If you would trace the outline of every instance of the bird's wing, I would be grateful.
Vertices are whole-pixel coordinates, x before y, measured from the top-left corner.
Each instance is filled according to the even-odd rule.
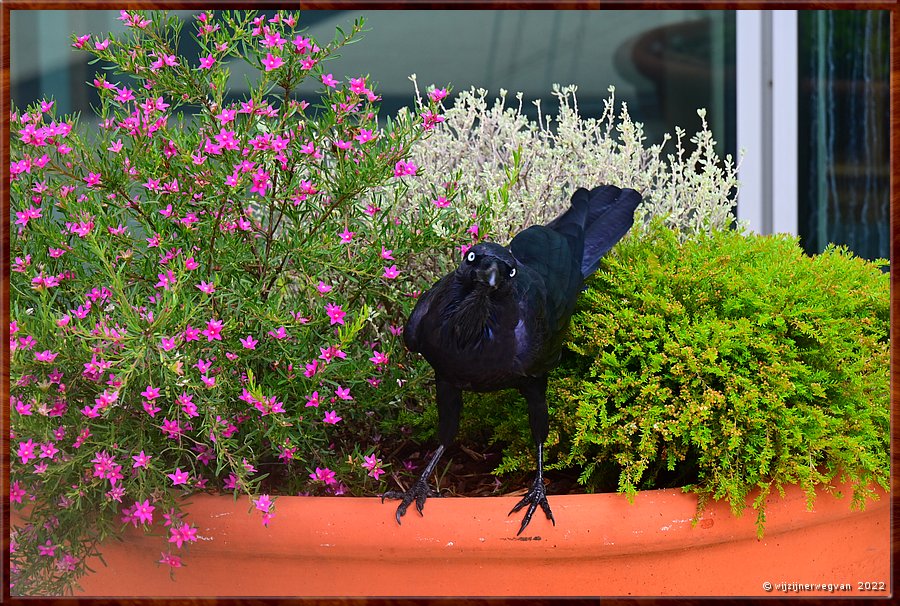
[[[430,289],[422,294],[419,299],[404,328],[403,338],[407,348],[412,351],[421,352],[424,333],[423,320],[429,313],[434,303],[439,299],[449,286],[449,281],[452,276],[452,272],[442,278]]]
[[[516,235],[511,242],[509,248],[519,264],[525,266],[529,271],[522,276],[523,282],[528,281],[527,288],[531,305],[543,304],[543,316],[546,320],[548,331],[555,332],[561,330],[567,323],[582,283],[579,258],[572,249],[569,239],[553,230],[543,226],[532,226]]]

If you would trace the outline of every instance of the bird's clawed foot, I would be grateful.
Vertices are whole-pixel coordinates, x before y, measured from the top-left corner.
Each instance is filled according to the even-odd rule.
[[[546,516],[555,526],[555,521],[547,499],[542,477],[539,473],[534,482],[530,491],[518,502],[508,515],[519,511],[527,504],[529,505],[519,530],[517,536],[521,534],[530,522],[533,515],[539,504]]]
[[[416,508],[420,515],[423,515],[423,509],[425,502],[428,497],[440,497],[441,495],[436,491],[430,488],[427,483],[423,478],[419,478],[406,492],[392,491],[385,492],[382,496],[382,502],[386,499],[400,499],[401,501],[396,512],[396,520],[399,525],[401,522],[401,517],[405,514],[408,507],[414,500],[416,504]]]

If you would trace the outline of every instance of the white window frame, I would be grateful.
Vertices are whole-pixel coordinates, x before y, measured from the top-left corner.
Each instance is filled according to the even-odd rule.
[[[737,10],[736,14],[737,126],[737,148],[742,155],[738,172],[740,184],[737,201],[737,217],[757,233],[798,233],[798,137],[797,122],[798,100],[798,21],[796,10]]]

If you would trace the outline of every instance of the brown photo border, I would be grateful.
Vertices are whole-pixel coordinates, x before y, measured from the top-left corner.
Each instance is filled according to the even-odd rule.
[[[890,12],[890,255],[892,260],[900,259],[900,191],[897,186],[900,169],[900,4],[895,0],[811,0],[807,1],[763,0],[708,1],[704,0],[659,1],[601,0],[495,0],[488,2],[469,0],[451,0],[440,2],[425,0],[343,0],[290,2],[221,0],[202,2],[190,0],[125,1],[84,0],[0,0],[0,142],[1,200],[0,233],[0,346],[8,341],[10,314],[10,189],[9,184],[10,46],[9,13],[13,10],[138,10],[145,9],[198,10],[222,7],[263,9],[292,8],[303,10],[357,8],[390,10],[455,9],[492,9],[515,10],[535,9],[584,10],[613,9],[688,9],[726,10],[757,9],[839,10],[886,10]],[[109,605],[114,604],[132,605],[149,603],[155,605],[246,604],[251,605],[301,603],[332,606],[353,604],[403,606],[418,604],[463,604],[477,606],[504,604],[595,604],[670,603],[705,604],[733,601],[737,598],[654,598],[562,599],[468,598],[337,598],[333,599],[273,598],[148,598],[142,599],[64,598],[9,598],[9,467],[10,457],[9,422],[10,362],[9,349],[4,349],[0,372],[0,487],[3,522],[3,562],[0,600],[70,606],[85,604]],[[898,481],[895,472],[900,425],[897,407],[900,385],[896,340],[891,338],[892,503],[891,568],[893,590],[900,534],[896,524]],[[886,602],[883,598],[739,598],[743,604],[749,600],[777,604],[802,600],[804,604]],[[891,334],[895,334],[900,316],[896,298],[900,293],[896,275],[891,271]]]

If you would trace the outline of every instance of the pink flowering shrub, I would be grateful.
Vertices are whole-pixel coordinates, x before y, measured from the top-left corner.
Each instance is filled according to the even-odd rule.
[[[458,217],[451,207],[459,193],[443,178],[410,205],[410,185],[429,179],[409,158],[410,148],[440,122],[441,94],[379,126],[377,93],[366,75],[346,78],[325,65],[337,50],[360,34],[362,21],[327,45],[302,35],[296,14],[206,13],[197,16],[192,34],[203,51],[196,65],[179,53],[181,22],[163,12],[121,12],[127,35],[73,37],[74,45],[112,67],[93,79],[100,95],[98,129],[85,128],[72,116],[57,115],[52,99],[12,113],[11,212],[11,503],[22,514],[11,535],[11,591],[16,594],[53,594],[69,591],[101,539],[128,526],[163,529],[158,562],[176,569],[198,533],[178,497],[199,490],[245,493],[262,525],[277,526],[277,494],[376,494],[385,475],[381,436],[408,389],[423,383],[423,364],[405,356],[400,331],[419,291],[473,237],[471,216]],[[228,61],[244,61],[260,72],[247,99],[228,101]],[[314,106],[297,95],[297,85],[307,77],[321,86],[322,102]]]

